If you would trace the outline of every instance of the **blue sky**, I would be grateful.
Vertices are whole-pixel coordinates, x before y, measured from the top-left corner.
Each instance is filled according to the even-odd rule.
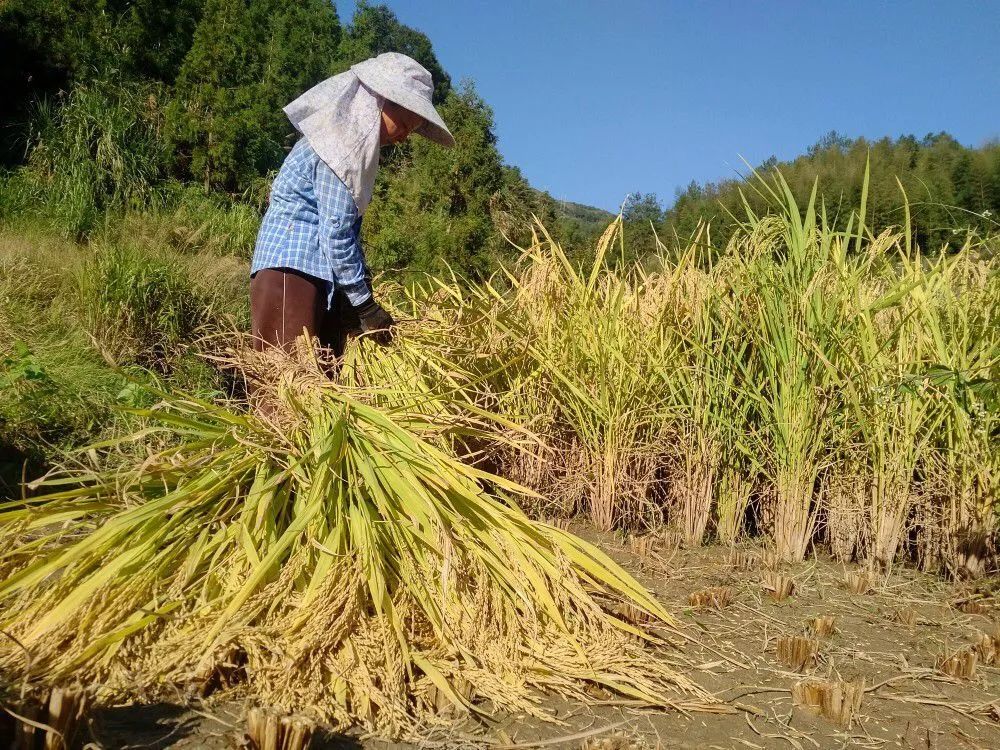
[[[896,2],[720,1],[655,2],[651,0],[387,0],[401,21],[428,34],[440,61],[456,82],[468,76],[494,111],[500,149],[507,162],[519,166],[532,184],[559,197],[615,210],[628,192],[655,192],[667,206],[688,182],[732,177],[743,157],[755,164],[771,156],[793,158],[833,128],[844,135],[873,137],[946,131],[969,146],[1000,136],[1000,0],[952,0]],[[349,21],[355,2],[336,1],[342,21]]]

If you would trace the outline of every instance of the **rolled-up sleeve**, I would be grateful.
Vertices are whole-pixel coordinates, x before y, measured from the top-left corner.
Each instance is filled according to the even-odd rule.
[[[319,240],[320,250],[329,260],[335,288],[343,291],[352,305],[357,306],[367,301],[372,295],[367,278],[367,269],[360,237],[360,219],[355,201],[349,189],[322,160],[317,159],[314,182],[319,222]]]

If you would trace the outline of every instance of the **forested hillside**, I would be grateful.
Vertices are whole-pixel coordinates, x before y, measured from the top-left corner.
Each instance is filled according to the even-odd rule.
[[[852,139],[831,132],[793,161],[781,162],[773,158],[755,168],[761,172],[780,169],[801,205],[805,203],[817,179],[829,217],[840,217],[840,226],[849,214],[848,207],[860,205],[866,161],[870,160],[870,178],[867,197],[867,221],[875,230],[904,225],[903,197],[909,201],[914,238],[927,251],[938,251],[944,243],[953,243],[966,227],[984,235],[1000,229],[1000,143],[994,141],[977,148],[965,147],[946,133],[929,134],[921,139],[910,135],[873,141],[862,138]],[[711,221],[713,242],[722,244],[731,233],[737,217],[744,216],[743,198],[757,212],[764,212],[771,199],[739,178],[701,185],[694,182],[678,196],[674,205],[660,216],[661,237],[689,236],[701,221]]]
[[[456,137],[458,146],[449,152],[417,139],[385,154],[374,203],[365,227],[369,257],[376,268],[436,271],[448,266],[476,277],[495,267],[498,259],[512,253],[497,227],[520,231],[530,213],[552,220],[553,200],[529,187],[520,172],[505,165],[496,147],[492,111],[469,82],[454,87],[425,34],[401,24],[387,7],[360,3],[354,17],[344,25],[328,0],[184,0],[167,6],[154,0],[11,0],[0,11],[0,85],[7,94],[0,104],[4,162],[10,171],[0,191],[0,219],[34,222],[76,238],[87,238],[110,218],[125,212],[144,211],[163,217],[178,242],[214,241],[247,256],[270,179],[296,137],[281,108],[304,89],[362,59],[390,50],[408,53],[432,72],[436,84],[435,99]]]
[[[0,7],[0,122],[0,222],[29,224],[83,241],[127,215],[143,215],[142,229],[184,250],[204,248],[249,257],[272,176],[296,137],[281,107],[311,85],[365,58],[393,49],[411,55],[431,71],[436,83],[435,100],[456,135],[458,146],[448,152],[418,138],[384,152],[376,193],[365,223],[366,248],[372,265],[395,277],[452,269],[477,279],[487,275],[529,238],[530,215],[536,215],[576,259],[583,257],[612,214],[550,196],[531,187],[517,167],[505,164],[497,148],[492,110],[470,81],[455,85],[424,34],[401,23],[387,7],[361,2],[350,21],[341,20],[329,0],[183,0],[167,5],[151,0],[10,0]],[[763,173],[778,167],[803,206],[818,178],[823,206],[836,223],[861,201],[866,161],[871,165],[866,219],[875,230],[903,224],[903,193],[910,204],[915,239],[928,251],[936,251],[969,228],[980,233],[995,231],[1000,213],[1000,144],[969,148],[945,133],[868,141],[830,133],[795,160],[755,165]],[[714,183],[691,183],[668,209],[651,192],[622,196],[629,257],[655,254],[657,237],[668,246],[682,244],[707,221],[713,246],[723,247],[746,203],[756,212],[765,211],[771,198],[737,178]],[[659,148],[683,148],[668,142]]]

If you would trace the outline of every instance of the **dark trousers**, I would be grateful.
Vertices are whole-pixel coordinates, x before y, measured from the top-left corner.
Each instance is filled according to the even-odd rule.
[[[290,349],[297,336],[304,334],[318,338],[321,345],[332,349],[336,357],[342,357],[348,336],[360,333],[360,322],[354,309],[341,291],[335,292],[332,308],[327,310],[327,282],[291,268],[262,269],[251,277],[250,294],[253,347],[260,351],[269,345]]]

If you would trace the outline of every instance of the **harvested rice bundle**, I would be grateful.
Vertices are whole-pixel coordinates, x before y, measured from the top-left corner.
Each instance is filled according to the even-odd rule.
[[[411,736],[442,717],[441,705],[475,711],[484,699],[496,707],[545,716],[540,695],[550,691],[586,701],[588,682],[654,705],[700,706],[706,697],[663,656],[647,650],[652,638],[610,612],[614,606],[631,605],[672,631],[672,618],[644,588],[600,551],[565,531],[527,518],[512,501],[525,489],[456,459],[448,444],[455,433],[486,438],[481,413],[463,419],[460,407],[414,409],[414,400],[381,398],[376,408],[361,390],[336,385],[303,367],[288,367],[268,386],[259,363],[244,367],[267,411],[246,413],[183,396],[171,396],[146,414],[172,444],[129,469],[68,473],[41,483],[49,494],[0,505],[1,556],[0,625],[31,653],[29,674],[23,651],[9,639],[0,639],[0,670],[41,685],[73,678],[102,686],[103,697],[148,698],[173,692],[173,686],[204,683],[242,668],[247,690],[262,702],[340,725],[358,724],[382,735]]]

